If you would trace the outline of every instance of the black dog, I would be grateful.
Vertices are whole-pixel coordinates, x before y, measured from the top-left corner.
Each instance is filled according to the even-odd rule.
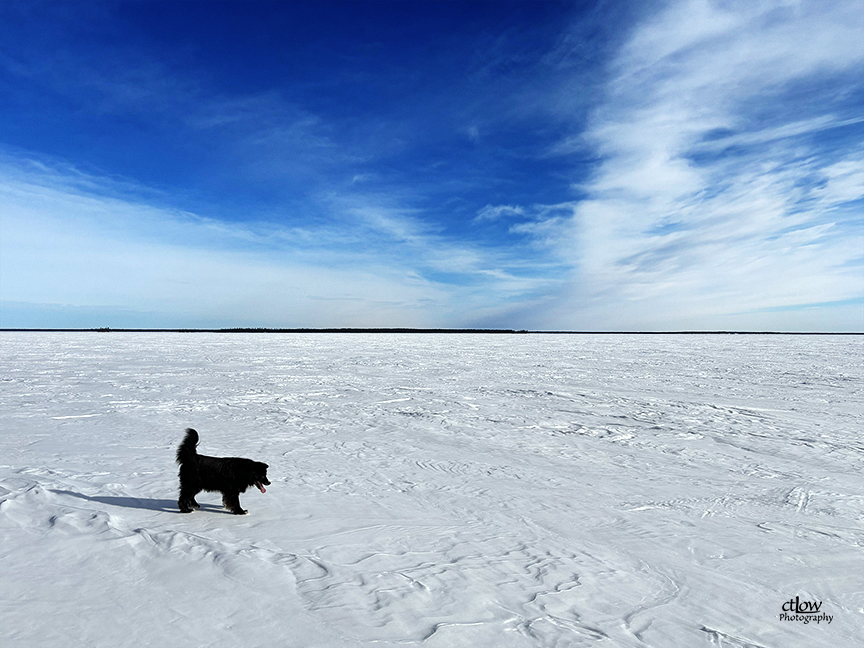
[[[180,491],[178,506],[181,512],[186,513],[201,507],[194,498],[201,490],[222,492],[224,506],[233,513],[239,515],[249,512],[240,507],[239,494],[245,492],[248,487],[256,486],[262,493],[266,492],[264,486],[271,483],[267,477],[268,464],[245,458],[222,458],[199,455],[196,449],[199,439],[197,431],[189,428],[183,441],[177,449],[176,460],[180,467],[179,473]]]

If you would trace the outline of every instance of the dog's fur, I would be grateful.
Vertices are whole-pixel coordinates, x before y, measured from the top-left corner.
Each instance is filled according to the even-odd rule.
[[[199,440],[198,431],[189,428],[183,441],[177,449],[176,460],[180,466],[179,473],[180,491],[178,506],[181,512],[188,513],[200,507],[194,497],[201,491],[217,491],[223,494],[223,506],[233,513],[239,515],[249,513],[240,506],[239,494],[245,492],[248,487],[255,486],[263,493],[270,482],[267,477],[268,464],[245,458],[222,458],[199,455],[196,448]]]

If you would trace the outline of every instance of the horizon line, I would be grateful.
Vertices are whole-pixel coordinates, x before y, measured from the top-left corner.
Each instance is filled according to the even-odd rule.
[[[833,336],[864,335],[864,331],[839,332],[835,331],[767,331],[741,330],[663,330],[659,331],[593,330],[541,330],[478,328],[426,328],[404,327],[308,327],[286,328],[261,327],[199,328],[115,328],[105,327],[83,328],[15,328],[0,328],[0,333],[17,332],[147,333],[319,333],[396,333],[419,334],[513,334],[554,335],[829,335]]]

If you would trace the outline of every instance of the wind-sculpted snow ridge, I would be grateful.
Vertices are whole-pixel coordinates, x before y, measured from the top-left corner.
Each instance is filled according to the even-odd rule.
[[[4,333],[0,337],[0,643],[5,646],[107,646],[488,647],[826,647],[855,646],[864,631],[861,559],[864,542],[864,441],[864,350],[860,336],[693,336],[291,335]],[[222,510],[219,494],[200,495],[201,510],[184,516],[177,510],[174,452],[187,426],[199,430],[202,451],[215,456],[247,456],[270,463],[271,488],[245,494],[246,517]]]

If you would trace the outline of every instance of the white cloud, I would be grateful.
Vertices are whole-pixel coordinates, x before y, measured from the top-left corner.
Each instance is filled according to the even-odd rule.
[[[507,205],[502,205],[494,206],[488,204],[478,211],[474,220],[475,222],[488,221],[492,221],[507,217],[520,216],[525,214],[525,210],[521,206]]]
[[[857,107],[843,102],[850,76],[860,80],[864,71],[864,16],[858,3],[716,3],[696,0],[674,3],[636,29],[611,66],[607,91],[582,138],[594,146],[603,159],[593,175],[578,188],[589,196],[576,207],[572,218],[554,217],[523,227],[555,245],[560,258],[579,264],[573,285],[537,324],[557,327],[626,328],[671,328],[690,321],[714,329],[742,313],[864,298],[861,264],[864,242],[860,204],[855,211],[847,203],[863,198],[861,163],[864,147]],[[826,100],[817,103],[801,101],[811,114],[789,114],[797,95],[791,89],[819,83]],[[856,127],[858,135],[831,149],[812,134]],[[864,326],[844,311],[842,322],[825,322],[825,328]],[[782,328],[784,312],[773,321]]]
[[[264,325],[269,326],[426,325],[435,320],[430,303],[449,313],[453,296],[408,268],[395,268],[355,254],[356,267],[333,264],[332,255],[307,249],[253,245],[256,233],[223,225],[214,231],[207,220],[178,217],[177,213],[113,199],[80,196],[37,187],[28,199],[19,186],[13,193],[7,185],[3,191],[2,301],[9,302],[103,307],[159,314],[166,326]]]
[[[505,301],[545,285],[515,259],[444,239],[410,210],[380,206],[372,197],[331,197],[327,204],[334,214],[333,222],[301,228],[269,223],[231,223],[150,204],[146,190],[81,173],[73,168],[6,157],[0,165],[0,202],[3,206],[0,245],[0,299],[3,303],[0,326],[19,326],[15,311],[42,312],[49,319],[38,323],[28,319],[26,326],[51,326],[60,306],[75,310],[93,326],[112,326],[111,318],[119,312],[127,326],[138,316],[150,326],[469,326]]]

